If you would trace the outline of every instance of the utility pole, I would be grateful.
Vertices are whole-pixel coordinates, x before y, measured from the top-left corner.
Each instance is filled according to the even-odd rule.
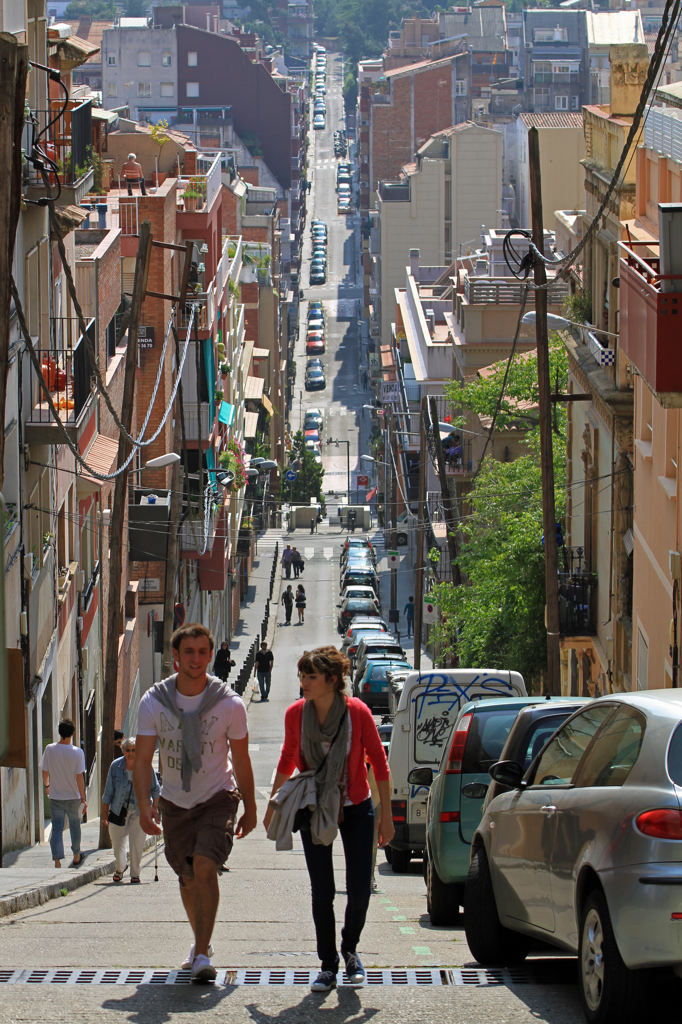
[[[457,585],[461,585],[461,574],[458,562],[457,542],[455,533],[457,513],[456,499],[450,494],[447,478],[445,462],[440,434],[437,405],[435,397],[430,396],[430,408],[431,428],[434,433],[438,473],[444,510],[449,557],[452,566],[453,582]]]
[[[538,372],[540,436],[546,590],[547,674],[546,690],[550,695],[559,696],[561,692],[560,677],[560,639],[558,593],[558,558],[556,542],[554,476],[553,459],[547,314],[546,270],[543,261],[536,257],[534,263],[537,359]],[[534,245],[544,256],[544,244],[539,137],[537,128],[530,128],[528,137],[529,153],[530,190],[532,220],[532,236]]]
[[[11,284],[15,239],[21,204],[22,152],[21,138],[24,122],[24,108],[28,62],[28,46],[18,43],[16,36],[9,33],[0,33],[0,166],[6,168],[0,179],[0,308],[5,312],[0,321],[0,422],[4,425],[9,352]],[[0,433],[0,490],[4,481],[4,460],[5,434],[4,429]]]
[[[421,403],[420,426],[420,453],[418,507],[417,553],[414,637],[414,668],[419,671],[421,667],[421,653],[423,626],[423,605],[425,560],[424,555],[424,541],[425,519],[424,515],[426,500],[426,473],[428,453],[426,430],[426,419],[428,412],[427,399],[424,395]]]
[[[163,623],[163,645],[161,679],[167,678],[172,673],[172,656],[171,639],[173,631],[174,619],[176,574],[177,570],[183,494],[180,484],[180,472],[181,462],[177,462],[172,466],[171,479],[171,492],[165,576]],[[182,423],[180,413],[180,399],[179,397],[175,413],[175,422],[173,452],[179,452],[182,441]],[[182,385],[180,381],[179,388],[179,396]],[[176,356],[176,366],[180,364]]]
[[[393,455],[394,443],[393,412],[387,412],[388,420],[388,444],[387,459],[390,471],[390,521],[391,525],[390,538],[390,550],[396,550],[396,532],[397,468]],[[397,627],[398,621],[397,594],[397,566],[392,563],[391,568],[390,593],[390,605],[389,622],[393,622]]]
[[[123,562],[123,538],[127,501],[128,469],[116,476],[110,528],[109,547],[109,587],[107,617],[108,625],[104,672],[101,751],[100,756],[100,786],[103,793],[113,755],[118,669]],[[152,243],[149,221],[144,221],[140,227],[140,232],[129,321],[121,412],[121,421],[126,431],[131,434],[138,348],[138,330],[150,263]],[[131,443],[119,434],[117,468],[121,468],[130,454]],[[100,824],[99,848],[109,848],[111,843],[106,825]]]

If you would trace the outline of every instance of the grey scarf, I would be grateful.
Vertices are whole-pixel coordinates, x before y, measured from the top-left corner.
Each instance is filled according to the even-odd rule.
[[[198,772],[201,768],[201,729],[200,716],[205,714],[221,701],[235,692],[228,684],[213,676],[207,676],[207,684],[203,699],[196,711],[185,713],[176,706],[176,693],[177,673],[151,687],[148,692],[178,720],[182,733],[182,752],[181,771],[182,787],[184,792],[190,792],[193,771]]]
[[[316,769],[327,759],[322,769],[316,776],[317,806],[312,813],[311,830],[313,842],[319,845],[331,845],[338,831],[339,814],[341,803],[341,785],[346,755],[348,732],[347,704],[338,692],[322,726],[318,721],[313,701],[307,701],[303,709],[301,747],[304,759],[309,768]],[[322,743],[333,743],[327,755]]]

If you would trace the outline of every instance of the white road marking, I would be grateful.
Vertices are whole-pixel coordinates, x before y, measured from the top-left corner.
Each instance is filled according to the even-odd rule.
[[[248,748],[249,752],[256,752],[260,751],[260,745],[258,744],[249,744]]]
[[[315,549],[311,547],[306,547],[304,550],[305,557],[309,560],[313,558],[315,553]]]
[[[274,783],[277,773],[277,769],[276,766],[273,770],[271,777],[271,784]]]
[[[323,554],[325,559],[330,560],[333,558],[334,552],[333,548],[325,547],[323,550]]]

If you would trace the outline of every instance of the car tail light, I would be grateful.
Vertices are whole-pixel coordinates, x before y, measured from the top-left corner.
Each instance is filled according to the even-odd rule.
[[[439,820],[441,823],[445,823],[460,822],[460,811],[444,811],[440,813]]]
[[[354,655],[357,649],[355,646],[351,646],[348,650],[348,654],[352,656],[353,655]]]
[[[445,774],[454,774],[461,773],[462,767],[462,761],[469,729],[473,716],[469,713],[461,719],[453,736],[450,751],[446,765]]]
[[[635,819],[636,826],[643,834],[656,838],[674,840],[682,840],[682,810],[670,808],[661,808],[644,812]]]
[[[363,692],[367,693],[371,692],[371,684],[368,682],[366,682],[363,687]]]
[[[402,823],[406,823],[406,813],[407,801],[398,801],[392,800],[391,803],[392,818],[393,822]]]

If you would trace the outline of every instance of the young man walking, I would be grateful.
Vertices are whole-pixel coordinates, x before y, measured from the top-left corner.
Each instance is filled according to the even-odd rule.
[[[293,551],[290,545],[288,543],[283,553],[281,562],[287,579],[291,579],[291,574]]]
[[[181,969],[191,968],[193,982],[215,981],[216,970],[211,961],[211,939],[219,902],[218,874],[231,852],[234,837],[243,838],[255,828],[257,822],[253,772],[248,751],[247,711],[241,698],[225,683],[206,673],[213,656],[214,640],[209,629],[194,622],[177,629],[171,637],[176,674],[148,689],[140,702],[133,778],[143,832],[153,835],[162,835],[158,812],[149,803],[153,755],[158,741],[163,783],[160,800],[166,858],[179,878],[181,899],[194,934],[194,942]],[[244,801],[244,813],[234,827],[240,798]]]
[[[86,768],[84,755],[80,747],[73,747],[74,724],[71,720],[65,719],[58,724],[59,741],[46,747],[40,762],[45,787],[50,800],[52,827],[50,841],[52,856],[57,868],[61,868],[61,860],[64,856],[63,835],[65,819],[68,819],[73,855],[73,866],[78,866],[83,858],[80,851],[81,835],[81,818],[86,806],[84,775]]]
[[[281,601],[285,608],[285,625],[290,625],[291,623],[292,612],[294,604],[294,596],[292,587],[290,584],[283,593]]]
[[[271,674],[274,663],[274,656],[272,651],[268,649],[267,643],[263,640],[259,651],[256,655],[256,674],[259,686],[261,698],[261,702],[267,702],[269,699],[269,694],[271,686]]]
[[[404,613],[406,618],[407,630],[407,639],[414,635],[414,626],[415,610],[414,597],[410,596],[406,605],[405,604]]]

